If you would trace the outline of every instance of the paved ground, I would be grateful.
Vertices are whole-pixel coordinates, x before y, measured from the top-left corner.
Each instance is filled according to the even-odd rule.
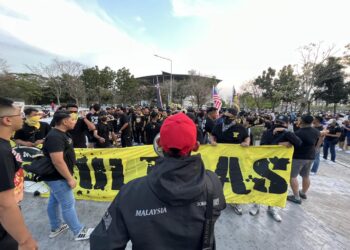
[[[279,223],[273,221],[266,213],[266,208],[262,208],[259,214],[255,218],[248,214],[249,206],[245,206],[244,214],[240,216],[234,214],[230,206],[224,211],[216,224],[217,249],[265,249],[350,249],[350,165],[350,154],[339,152],[337,158],[342,164],[331,165],[326,161],[321,163],[318,175],[311,177],[312,184],[307,199],[300,205],[288,203],[286,208],[280,211],[283,221]],[[74,242],[70,232],[53,239],[48,239],[49,224],[46,212],[47,199],[34,197],[28,193],[23,201],[22,208],[26,221],[35,238],[39,241],[40,249],[56,250],[72,250],[89,249],[89,242]],[[100,220],[109,203],[85,201],[77,201],[77,211],[82,222],[91,227],[95,226]],[[131,249],[130,244],[127,249]]]

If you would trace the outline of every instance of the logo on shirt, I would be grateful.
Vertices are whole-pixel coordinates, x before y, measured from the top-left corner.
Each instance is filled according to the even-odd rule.
[[[108,211],[107,211],[103,217],[104,224],[105,226],[105,228],[107,231],[112,221],[112,218]]]
[[[207,205],[207,201],[199,201],[201,202],[197,202],[196,205],[197,206],[206,206]],[[219,204],[219,198],[215,198],[217,199],[213,199],[213,206],[218,206]]]
[[[72,139],[70,138],[68,138],[67,141],[69,145],[72,145],[73,143]]]
[[[167,211],[166,207],[161,207],[163,208],[150,209],[140,210],[136,210],[136,212],[135,216],[152,216],[160,214],[164,214],[168,212]]]
[[[233,138],[237,138],[239,136],[239,132],[233,132]]]

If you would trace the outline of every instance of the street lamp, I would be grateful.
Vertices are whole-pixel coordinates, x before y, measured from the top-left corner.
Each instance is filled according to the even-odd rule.
[[[169,93],[170,91],[168,98],[168,104],[169,106],[172,102],[172,87],[173,83],[172,70],[172,60],[168,58],[163,57],[155,54],[154,56],[165,60],[170,61],[170,89]]]

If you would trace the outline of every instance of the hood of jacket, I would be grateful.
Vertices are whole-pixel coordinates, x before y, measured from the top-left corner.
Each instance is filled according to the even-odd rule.
[[[200,155],[190,156],[191,157],[178,158],[162,157],[158,159],[150,174],[147,177],[149,186],[153,192],[159,199],[168,204],[174,206],[180,206],[192,203],[198,199],[205,189],[205,170],[203,162]]]

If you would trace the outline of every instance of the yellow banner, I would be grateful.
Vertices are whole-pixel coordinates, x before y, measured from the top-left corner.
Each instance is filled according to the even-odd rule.
[[[293,148],[288,148],[280,146],[276,146],[242,147],[238,145],[222,144],[215,147],[208,145],[201,146],[199,151],[205,164],[206,169],[216,172],[223,184],[223,188],[227,203],[236,203],[240,204],[249,203],[255,203],[273,206],[285,207],[287,192],[290,176]],[[114,199],[122,185],[132,180],[146,175],[151,171],[157,157],[152,146],[139,146],[137,147],[106,149],[76,149],[77,165],[74,171],[75,178],[78,180],[78,186],[74,191],[77,199],[104,201],[110,201]]]

